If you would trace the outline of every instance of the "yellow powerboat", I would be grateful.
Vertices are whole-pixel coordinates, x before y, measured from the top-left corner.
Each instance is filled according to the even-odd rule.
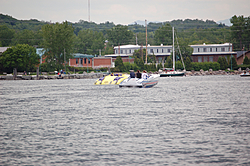
[[[121,82],[129,77],[129,75],[125,74],[110,74],[110,75],[103,77],[102,77],[97,80],[96,80],[94,84],[97,85],[119,85]]]

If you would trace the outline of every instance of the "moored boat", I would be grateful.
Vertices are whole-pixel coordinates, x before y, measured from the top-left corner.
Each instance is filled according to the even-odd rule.
[[[175,49],[174,44],[174,26],[173,29],[173,47],[172,45],[173,49],[172,51],[173,53],[173,68],[164,68],[160,70],[159,69],[160,77],[169,77],[180,76],[184,76],[185,74],[185,72],[181,71],[175,71],[175,54],[174,47]],[[182,61],[182,63],[185,71],[185,67],[182,57],[182,56],[180,53]],[[177,42],[178,44],[178,41]],[[179,50],[180,52],[180,49]]]
[[[185,76],[185,73],[183,72],[175,71],[171,69],[169,70],[168,68],[165,68],[161,69],[160,77],[170,77],[181,76]]]

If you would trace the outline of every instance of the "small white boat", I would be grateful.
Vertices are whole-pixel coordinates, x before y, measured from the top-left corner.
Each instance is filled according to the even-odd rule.
[[[248,73],[244,74],[240,74],[241,77],[250,77],[250,74]]]
[[[153,74],[151,75],[150,75],[147,79],[131,78],[130,77],[122,81],[119,85],[119,87],[129,87],[144,88],[150,88],[156,85],[158,82],[157,78],[161,76],[158,74]]]
[[[250,77],[250,75],[249,71],[245,71],[241,74],[239,75],[242,77]]]

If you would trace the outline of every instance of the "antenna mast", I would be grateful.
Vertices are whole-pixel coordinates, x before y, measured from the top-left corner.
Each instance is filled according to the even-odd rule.
[[[173,44],[172,48],[173,54],[173,69],[175,72],[175,57],[174,44],[174,27],[172,28],[173,34]]]
[[[90,23],[90,0],[88,0],[88,19]]]
[[[147,41],[147,20],[145,20],[146,34],[146,57],[145,64],[147,64],[147,44],[148,46]]]

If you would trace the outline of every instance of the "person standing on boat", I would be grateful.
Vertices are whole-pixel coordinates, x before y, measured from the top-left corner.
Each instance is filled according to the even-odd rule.
[[[140,70],[137,70],[136,77],[139,79],[141,79],[142,73],[141,75]]]
[[[135,78],[135,75],[134,70],[130,70],[130,78]]]
[[[143,79],[147,79],[148,77],[148,75],[146,71],[144,70],[143,69],[142,77]]]

